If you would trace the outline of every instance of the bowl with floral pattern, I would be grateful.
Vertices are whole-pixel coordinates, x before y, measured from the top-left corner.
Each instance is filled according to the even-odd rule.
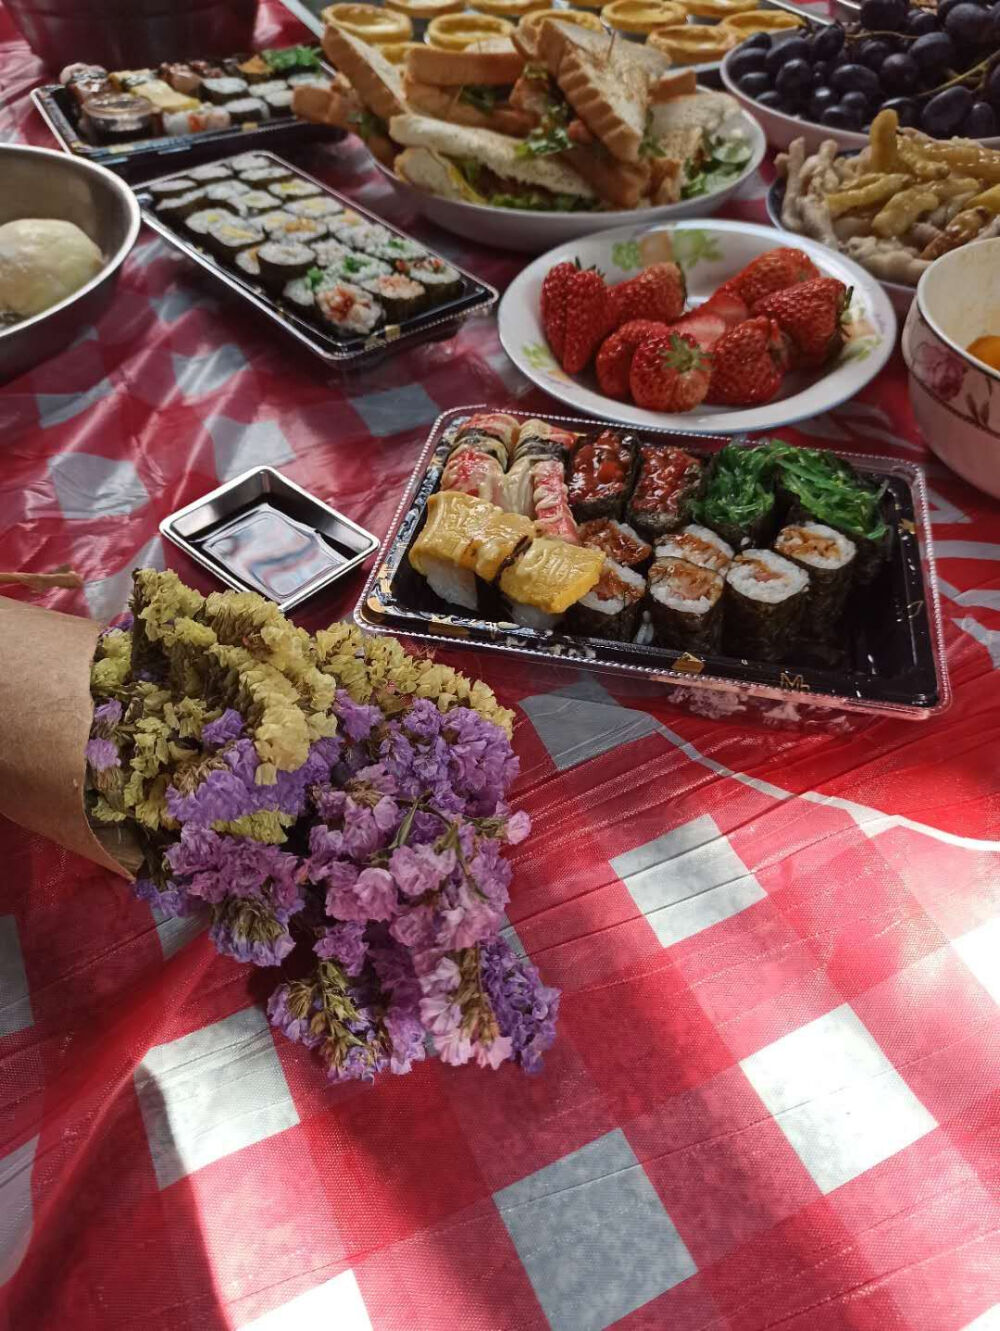
[[[1000,498],[1000,371],[967,350],[977,338],[1000,335],[1000,237],[973,243],[939,257],[922,275],[902,333],[902,351],[909,373],[909,390],[915,416],[930,449],[954,471],[987,494]]]

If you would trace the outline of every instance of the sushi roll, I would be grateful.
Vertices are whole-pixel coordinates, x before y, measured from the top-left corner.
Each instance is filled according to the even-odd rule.
[[[596,586],[606,563],[600,552],[570,545],[561,540],[542,537],[535,539],[525,551],[504,568],[500,575],[499,586],[509,603],[512,616],[517,623],[540,629],[552,628],[568,609]]]
[[[159,76],[178,92],[188,95],[199,96],[202,80],[202,76],[188,64],[180,62],[164,62],[159,69]]]
[[[112,71],[109,76],[111,84],[120,91],[127,92],[142,84],[150,81],[156,77],[155,71],[148,69]]]
[[[285,202],[321,194],[322,190],[320,186],[304,179],[294,177],[290,179],[273,182],[267,185],[268,190],[280,201]]]
[[[287,211],[297,216],[315,219],[327,219],[343,211],[343,206],[335,200],[324,195],[315,195],[306,198],[293,200],[288,204]]]
[[[772,550],[751,549],[736,555],[726,574],[725,640],[727,653],[741,658],[776,662],[787,654],[796,636],[807,600],[810,578],[803,568]]]
[[[373,278],[389,275],[388,265],[375,258],[349,250],[339,259],[333,261],[330,265],[331,274],[340,280],[360,284]],[[295,219],[301,223],[310,219]]]
[[[312,283],[308,276],[290,281],[282,291],[282,299],[293,313],[304,319],[313,320],[317,314],[315,291]]]
[[[242,98],[227,102],[226,107],[230,114],[233,124],[237,125],[242,124],[258,123],[270,119],[270,112],[268,106],[262,99],[252,96]]]
[[[289,86],[286,80],[278,78],[269,78],[254,85],[253,92],[255,96],[265,97],[271,93],[282,91],[288,91]]]
[[[325,238],[317,241],[309,241],[315,253],[317,265],[322,268],[326,268],[335,264],[350,252],[338,241],[329,238]]]
[[[274,212],[274,198],[263,190],[248,188],[246,193],[239,195],[240,202],[247,215],[256,216],[263,216]]]
[[[280,291],[290,282],[297,278],[305,276],[315,262],[315,257],[311,248],[300,243],[270,240],[260,246],[257,255],[261,279],[266,286]]]
[[[464,444],[473,443],[480,447],[492,444],[494,454],[504,467],[512,452],[514,443],[518,436],[520,425],[516,417],[502,412],[480,412],[468,417],[459,427],[455,436],[455,447]]]
[[[533,487],[531,472],[534,463],[531,458],[521,458],[510,465],[502,478],[498,502],[508,512],[530,516],[534,516]]]
[[[693,503],[701,478],[701,464],[689,454],[673,446],[644,444],[639,449],[639,475],[627,506],[627,521],[648,539],[654,541],[669,532],[677,530],[689,521]]]
[[[813,522],[785,526],[775,539],[774,548],[778,553],[804,569],[809,576],[809,591],[801,630],[804,637],[819,641],[829,638],[843,612],[852,583],[857,551],[854,542],[833,528]]]
[[[210,227],[221,221],[231,222],[234,220],[233,212],[227,208],[216,205],[209,207],[201,208],[189,214],[185,219],[185,228],[198,243],[207,243]]]
[[[264,101],[272,115],[276,117],[287,116],[291,114],[293,91],[286,87],[267,92],[256,90],[259,97]]]
[[[399,323],[418,314],[425,307],[426,295],[424,288],[417,282],[403,274],[391,273],[361,280],[359,284],[377,298],[384,308],[387,320],[394,323]]]
[[[615,519],[596,519],[585,523],[579,527],[579,538],[582,545],[600,550],[608,559],[632,569],[640,568],[648,562],[653,552],[652,546],[643,540],[633,528]]]
[[[534,462],[531,469],[532,499],[536,530],[540,536],[560,539],[571,545],[580,545],[578,530],[570,508],[562,461],[553,459],[541,459]]]
[[[154,203],[158,200],[190,192],[197,188],[196,182],[189,177],[180,176],[160,181],[154,181],[142,187],[153,199]]]
[[[241,273],[252,281],[259,282],[261,277],[260,265],[258,257],[261,246],[255,245],[239,252],[235,257],[234,263]]]
[[[776,527],[776,508],[773,476],[774,461],[767,447],[751,448],[729,443],[715,454],[708,469],[703,496],[698,506],[699,522],[715,531],[735,550],[751,546],[758,547],[769,543]]]
[[[241,174],[245,172],[263,169],[273,169],[273,164],[267,156],[261,153],[248,152],[231,158],[229,164],[233,171]]]
[[[440,487],[442,491],[462,493],[499,506],[504,477],[502,467],[494,455],[470,445],[464,445],[453,450],[443,470]]]
[[[377,227],[365,234],[362,246],[365,252],[390,262],[398,260],[414,260],[429,257],[426,247],[414,240],[391,232],[385,227]]]
[[[287,80],[291,88],[302,86],[317,86],[326,89],[329,85],[329,79],[320,73],[306,71],[290,75]]]
[[[733,557],[733,550],[718,534],[707,528],[691,523],[678,532],[670,534],[657,544],[655,552],[657,558],[664,557],[680,558],[722,574],[726,572]]]
[[[455,299],[462,294],[463,280],[458,270],[435,256],[428,255],[414,260],[399,259],[395,261],[395,267],[423,285],[427,291],[429,303],[436,305]]]
[[[203,186],[232,178],[232,172],[227,165],[220,163],[207,163],[185,171],[185,175],[196,181],[199,185]]]
[[[681,558],[667,556],[655,559],[649,570],[649,605],[655,641],[662,646],[699,655],[708,655],[718,651],[723,623],[722,615],[725,583],[721,574]]]
[[[344,244],[354,248],[362,248],[361,241],[374,224],[367,218],[350,209],[345,209],[341,214],[331,220],[330,227],[331,234]]]
[[[632,477],[638,449],[638,440],[613,429],[605,429],[594,438],[580,437],[570,453],[568,490],[570,505],[574,516],[579,522],[597,518],[621,518]]]
[[[567,615],[567,628],[580,635],[622,642],[632,641],[638,628],[642,601],[646,591],[646,579],[635,570],[606,559],[604,567],[597,585],[571,607]]]
[[[241,98],[245,98],[248,92],[248,84],[244,78],[229,76],[203,79],[200,90],[200,96],[216,104],[226,104]]]
[[[207,201],[203,190],[193,189],[186,193],[178,196],[171,196],[160,200],[155,204],[156,215],[176,227],[195,212],[203,208]]]
[[[374,331],[383,320],[383,311],[377,300],[369,293],[349,283],[333,280],[323,281],[315,293],[317,312],[324,328],[339,338],[350,338],[367,335]]]
[[[290,179],[293,175],[291,168],[280,166],[269,161],[265,158],[258,158],[259,165],[237,168],[240,178],[248,185],[255,188],[264,188],[275,182]],[[234,159],[234,166],[237,161],[244,160],[255,155],[249,154],[242,159]]]
[[[231,199],[250,193],[250,188],[237,179],[231,179],[208,185],[205,190],[207,198],[213,203],[222,204]]]
[[[251,221],[229,216],[222,220],[217,220],[208,226],[206,236],[208,247],[219,258],[233,263],[240,250],[256,245],[261,245],[264,240],[264,233]]]
[[[169,136],[176,136],[229,129],[232,120],[227,109],[209,104],[200,104],[190,111],[164,112],[161,118],[164,135]]]
[[[259,54],[255,54],[243,61],[237,62],[235,74],[255,86],[255,92],[260,85],[272,79],[272,69]]]
[[[516,438],[513,455],[515,461],[525,458],[562,460],[575,445],[578,435],[538,419],[531,419],[523,423]]]

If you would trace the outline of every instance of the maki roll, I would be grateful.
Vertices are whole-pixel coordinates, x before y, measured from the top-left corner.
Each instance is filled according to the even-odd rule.
[[[769,447],[751,448],[730,444],[717,451],[710,464],[704,494],[698,507],[700,522],[715,531],[735,550],[748,546],[758,546],[768,543],[776,525],[775,492],[772,477],[774,462]]]
[[[296,199],[288,204],[287,211],[297,216],[318,219],[328,218],[343,211],[342,205],[335,200],[323,195],[314,195],[306,198]]]
[[[255,90],[260,98],[264,101],[272,115],[279,116],[291,115],[293,91],[286,87],[266,92],[259,89]]]
[[[570,505],[574,516],[579,522],[597,518],[622,517],[627,491],[631,481],[637,452],[637,442],[633,436],[624,435],[614,429],[605,429],[594,438],[580,437],[570,453],[568,489]]]
[[[237,75],[256,87],[272,79],[272,70],[259,54],[255,54],[242,61],[238,61],[236,65]]]
[[[658,558],[670,556],[683,559],[722,574],[726,572],[733,557],[733,550],[718,534],[702,526],[691,524],[677,532],[670,534],[657,544],[655,553]]]
[[[256,83],[253,89],[254,95],[264,97],[271,93],[282,91],[288,91],[289,86],[284,79],[276,78],[266,78],[268,79]]]
[[[721,639],[724,584],[722,574],[673,555],[655,559],[649,570],[649,601],[654,641],[666,647],[702,656],[717,653]]]
[[[261,279],[265,285],[273,289],[282,290],[294,279],[305,276],[314,263],[314,255],[312,249],[301,243],[270,240],[260,246],[256,253]]]
[[[271,184],[292,178],[292,168],[277,165],[261,157],[259,165],[242,168],[237,168],[241,179],[248,185],[254,188],[265,188]],[[236,161],[241,159],[234,159],[234,166]]]
[[[270,112],[268,106],[262,99],[252,96],[242,98],[227,102],[226,107],[234,124],[258,123],[270,119]]]
[[[430,304],[439,304],[455,299],[462,294],[463,280],[458,270],[435,256],[427,255],[413,260],[399,259],[395,260],[395,267],[423,285],[426,290]]]
[[[246,213],[256,217],[274,213],[274,198],[266,192],[258,189],[247,188],[246,193],[240,194],[239,198],[242,206]]]
[[[646,591],[646,579],[632,568],[606,560],[599,580],[595,587],[572,606],[567,615],[567,627],[573,632],[586,636],[623,642],[633,640],[639,625],[641,603]]]
[[[185,175],[194,180],[200,185],[205,185],[232,178],[232,172],[227,165],[220,163],[208,163],[185,171]]]
[[[153,198],[154,203],[159,200],[193,191],[197,188],[196,182],[190,177],[180,176],[164,180],[152,182],[142,188]]]
[[[615,519],[595,519],[580,526],[578,535],[582,545],[602,551],[609,560],[629,568],[638,568],[646,564],[652,555],[652,546],[643,540],[633,528]]]
[[[725,644],[728,654],[746,659],[777,661],[787,654],[796,636],[806,603],[810,578],[803,568],[772,550],[751,549],[736,555],[726,574]]]
[[[240,251],[250,246],[259,245],[264,241],[264,233],[251,221],[228,216],[222,220],[217,220],[208,226],[206,236],[208,247],[218,258],[232,262]]]
[[[209,104],[200,104],[193,109],[184,111],[164,112],[161,118],[163,131],[166,136],[176,136],[229,129],[232,120],[227,109]]]
[[[185,220],[185,228],[198,243],[206,243],[211,225],[224,221],[230,222],[234,220],[232,210],[216,205],[212,207],[201,208],[187,216]]]
[[[382,304],[388,320],[395,323],[399,323],[418,314],[426,303],[424,289],[419,283],[408,277],[398,273],[391,273],[362,280],[359,284],[374,295]]]
[[[640,448],[639,475],[627,507],[627,521],[647,538],[654,541],[665,534],[677,530],[689,521],[694,499],[701,480],[701,464],[689,454],[673,446],[643,444]]]
[[[248,152],[231,158],[229,164],[234,172],[241,173],[263,169],[271,169],[273,165],[270,159],[265,155],[261,153]]]
[[[487,412],[473,414],[460,426],[456,434],[456,448],[471,445],[495,456],[502,468],[506,468],[519,428],[519,423],[515,417],[501,412]]]
[[[207,185],[205,190],[206,196],[212,203],[224,204],[228,200],[250,193],[249,187],[236,178]]]
[[[248,91],[248,84],[244,78],[228,76],[228,77],[203,78],[200,89],[200,96],[216,104],[225,104],[230,103],[237,99],[245,98]]]
[[[255,245],[239,252],[235,257],[235,265],[243,275],[256,282],[260,280],[261,272],[258,256],[261,246]]]
[[[326,236],[326,223],[320,219],[297,217],[283,210],[280,214],[273,212],[259,216],[260,223],[270,237],[276,240],[296,241],[300,243],[312,244]]]
[[[309,241],[315,253],[317,265],[322,268],[329,268],[350,252],[338,241],[329,238],[325,238],[318,241]]]
[[[804,569],[809,577],[809,590],[802,626],[802,636],[819,641],[827,639],[841,617],[852,584],[857,546],[847,537],[830,527],[815,522],[806,522],[798,525],[787,525],[779,533],[773,546],[778,553]]]
[[[573,447],[578,439],[578,435],[539,419],[530,419],[521,426],[514,450],[514,458],[517,462],[523,458],[562,460]]]
[[[429,256],[426,247],[414,240],[396,234],[380,226],[365,234],[362,246],[366,252],[390,262],[398,260],[415,260]]]
[[[599,552],[568,544],[561,540],[542,537],[534,540],[529,547],[501,572],[499,586],[510,604],[511,614],[516,623],[539,629],[551,629],[569,608],[589,592],[599,581],[606,560]]]
[[[317,311],[316,306],[315,291],[312,283],[308,277],[301,277],[288,283],[282,292],[282,298],[292,312],[304,319],[314,319]]]
[[[284,202],[322,194],[322,190],[320,186],[304,179],[294,177],[286,180],[272,182],[266,187],[275,197]]]
[[[206,202],[204,190],[195,189],[181,195],[168,197],[157,202],[155,208],[157,215],[176,227],[196,211],[203,208]]]
[[[360,284],[376,277],[388,275],[388,265],[378,259],[349,250],[342,258],[330,264],[331,274],[344,281]],[[310,219],[295,219],[301,223]],[[323,226],[322,222],[313,224]]]
[[[329,85],[329,79],[321,73],[315,72],[301,72],[289,76],[287,82],[291,88],[302,86],[317,86],[326,89]]]
[[[368,335],[378,327],[383,318],[382,308],[371,294],[352,284],[335,280],[323,282],[315,291],[317,313],[324,327],[336,337],[349,338]]]
[[[369,219],[348,208],[330,222],[330,231],[333,236],[344,244],[356,248],[363,248],[361,242],[374,225]]]

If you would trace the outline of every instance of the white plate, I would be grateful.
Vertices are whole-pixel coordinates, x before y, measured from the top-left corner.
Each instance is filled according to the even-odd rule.
[[[482,245],[537,254],[561,244],[604,231],[610,225],[652,223],[696,216],[710,216],[721,207],[759,167],[766,151],[766,139],[754,117],[735,108],[720,132],[725,135],[739,132],[744,136],[751,150],[751,155],[743,170],[715,192],[673,204],[632,210],[572,213],[556,212],[539,212],[493,207],[445,199],[431,195],[398,178],[391,170],[373,158],[373,162],[401,197],[430,221],[453,233]]]
[[[730,221],[691,221],[667,225],[616,228],[557,248],[526,266],[505,291],[498,310],[499,335],[506,353],[529,379],[559,400],[594,416],[643,427],[728,434],[771,430],[825,412],[853,396],[881,370],[895,345],[896,319],[890,301],[878,282],[859,265],[812,240],[787,237],[768,227]],[[837,361],[826,371],[787,376],[780,397],[762,406],[738,408],[705,405],[687,414],[662,413],[611,400],[600,393],[593,372],[573,378],[560,369],[547,345],[538,312],[542,282],[549,269],[561,261],[578,259],[582,267],[597,265],[611,284],[635,275],[645,264],[672,256],[686,272],[690,305],[697,305],[757,256],[787,241],[808,254],[823,275],[837,278],[853,289],[850,336]]]

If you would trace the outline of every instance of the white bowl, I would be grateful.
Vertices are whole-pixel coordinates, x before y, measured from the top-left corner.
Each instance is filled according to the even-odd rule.
[[[744,110],[758,119],[770,146],[778,150],[787,150],[793,141],[800,138],[804,140],[807,153],[814,153],[824,141],[834,140],[840,150],[861,149],[867,146],[869,141],[868,133],[832,128],[795,115],[788,114],[762,105],[739,90],[729,71],[732,58],[741,47],[735,47],[723,58],[720,68],[720,76],[724,89],[729,92]],[[802,35],[801,31],[789,30],[776,35],[777,43],[781,44],[793,37]],[[981,140],[985,147],[1000,148],[1000,136]]]
[[[909,391],[917,420],[931,450],[964,479],[990,495],[1000,498],[1000,373],[969,355],[965,348],[979,335],[1000,334],[1000,237],[971,243],[944,255],[929,266],[920,278],[903,332],[902,351],[909,373]]]
[[[744,135],[752,153],[741,172],[730,179],[724,187],[709,194],[672,204],[629,210],[569,213],[563,212],[538,212],[481,205],[446,199],[429,194],[402,180],[384,165],[372,159],[375,166],[403,199],[427,219],[452,233],[480,244],[497,248],[539,254],[555,246],[606,230],[611,225],[663,222],[694,216],[708,217],[721,208],[758,169],[766,152],[765,137],[754,116],[735,109],[724,127],[724,132],[737,130]]]
[[[671,257],[684,268],[690,303],[696,306],[755,257],[784,243],[785,237],[768,226],[713,219],[617,228],[557,247],[522,270],[503,294],[498,312],[499,337],[506,352],[523,373],[545,391],[577,410],[597,417],[642,427],[727,434],[772,430],[829,410],[858,393],[883,367],[895,345],[896,321],[892,306],[876,279],[854,262],[813,240],[795,236],[794,244],[811,258],[823,275],[837,278],[853,291],[851,306],[852,335],[836,361],[825,370],[788,376],[778,398],[758,407],[740,408],[703,405],[688,414],[667,414],[612,400],[600,392],[592,372],[572,378],[558,366],[546,342],[539,311],[541,284],[548,270],[561,261],[578,259],[582,267],[597,266],[612,284],[627,279],[652,262]]]

